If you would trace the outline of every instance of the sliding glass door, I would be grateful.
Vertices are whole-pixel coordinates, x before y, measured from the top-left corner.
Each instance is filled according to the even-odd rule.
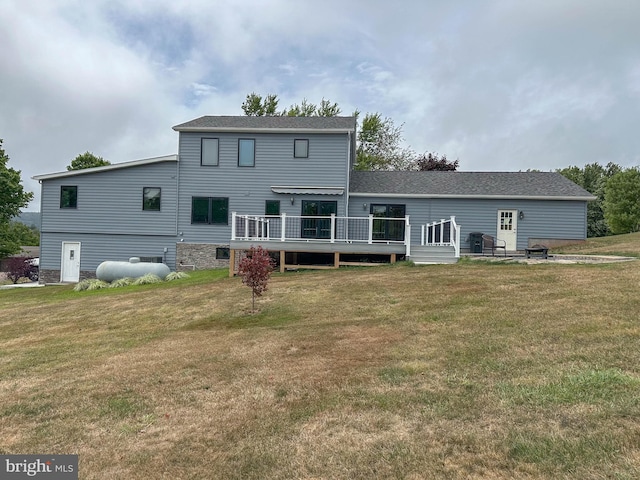
[[[301,230],[301,234],[302,238],[309,238],[326,239],[331,238],[331,219],[302,219]],[[337,201],[326,201],[302,200],[302,216],[325,216],[329,217],[333,214],[337,213]]]
[[[371,204],[370,213],[374,216],[373,227],[373,240],[404,241],[404,236],[405,222],[400,220],[385,220],[376,218],[405,218],[406,206],[401,204]]]

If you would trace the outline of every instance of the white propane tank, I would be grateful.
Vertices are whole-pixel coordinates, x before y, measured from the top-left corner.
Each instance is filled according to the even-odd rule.
[[[101,263],[96,270],[96,277],[100,280],[107,282],[111,282],[118,279],[127,277],[132,278],[138,278],[148,274],[153,274],[163,279],[170,273],[169,267],[163,263],[141,262],[139,257],[131,257],[128,262],[120,261],[106,261]]]

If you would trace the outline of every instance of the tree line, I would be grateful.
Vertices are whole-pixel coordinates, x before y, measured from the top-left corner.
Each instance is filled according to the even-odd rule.
[[[572,166],[555,170],[594,195],[597,199],[587,203],[587,237],[596,237],[640,231],[640,171],[638,167],[624,168],[610,161],[605,167],[596,162],[588,164],[583,167]]]
[[[0,259],[19,252],[22,245],[28,245],[28,243],[21,243],[23,240],[34,241],[33,235],[29,228],[13,219],[19,215],[22,208],[26,207],[33,197],[33,193],[25,191],[21,178],[21,171],[8,166],[9,158],[2,146],[3,139],[0,139]]]

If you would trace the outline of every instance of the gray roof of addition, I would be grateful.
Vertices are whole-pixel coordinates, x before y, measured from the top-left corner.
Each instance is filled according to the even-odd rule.
[[[83,169],[51,173],[33,176],[32,179],[39,181],[83,175],[100,172],[140,166],[165,162],[178,162],[178,154],[172,154],[163,156],[131,161],[112,164],[104,166],[88,168]]]
[[[320,117],[314,116],[308,117],[272,116],[205,116],[174,126],[174,131],[236,131],[257,132],[261,131],[298,132],[354,132],[356,125],[355,117]]]
[[[350,181],[350,195],[357,196],[371,195],[393,197],[452,198],[503,198],[577,200],[592,200],[596,198],[590,193],[560,174],[553,172],[458,172],[434,171],[352,171]]]

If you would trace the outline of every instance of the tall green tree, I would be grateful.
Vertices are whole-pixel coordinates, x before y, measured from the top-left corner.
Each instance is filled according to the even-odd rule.
[[[611,162],[604,166],[597,163],[588,164],[581,168],[576,166],[572,166],[556,170],[556,171],[594,195],[597,199],[587,203],[587,237],[599,237],[613,234],[604,216],[605,187],[608,179],[617,173],[621,172],[622,168],[618,165]]]
[[[246,116],[274,116],[278,115],[277,108],[279,101],[276,94],[269,94],[264,97],[253,92],[248,95],[242,105],[242,110]]]
[[[357,144],[355,170],[373,171],[382,170],[411,170],[414,163],[415,153],[410,149],[402,146],[403,139],[402,126],[396,126],[391,118],[384,118],[378,113],[364,115],[357,137]]]
[[[67,168],[68,171],[78,170],[97,167],[110,165],[111,163],[101,157],[97,156],[92,153],[88,151],[79,155],[75,158]]]
[[[40,238],[40,231],[34,226],[28,226],[19,221],[12,220],[9,221],[6,233],[6,238],[15,245],[22,246],[39,246]]]
[[[20,247],[10,235],[10,220],[18,215],[21,209],[27,206],[33,197],[33,193],[25,191],[21,181],[21,172],[8,166],[9,158],[2,146],[3,139],[0,139],[0,258],[2,258],[20,251]]]
[[[337,116],[341,113],[341,109],[339,107],[337,103],[332,103],[328,100],[323,98],[317,108],[317,115],[323,117],[332,117]]]
[[[287,116],[309,116],[332,117],[339,115],[342,112],[337,103],[331,103],[330,101],[323,98],[319,105],[308,102],[306,98],[304,98],[301,103],[292,105],[287,109],[282,112],[282,115]]]
[[[279,100],[276,94],[270,94],[263,96],[253,92],[247,95],[241,107],[245,115],[250,116],[315,116],[330,117],[339,115],[342,111],[337,104],[323,98],[319,105],[313,104],[304,98],[300,104],[294,104],[287,108],[279,112],[278,107]]]
[[[292,105],[287,109],[282,112],[282,116],[303,117],[317,116],[317,107],[315,104],[308,102],[305,97],[300,104],[296,104]]]
[[[627,233],[640,231],[640,170],[635,167],[617,173],[607,180],[605,189],[604,216],[612,232],[615,234]]]

